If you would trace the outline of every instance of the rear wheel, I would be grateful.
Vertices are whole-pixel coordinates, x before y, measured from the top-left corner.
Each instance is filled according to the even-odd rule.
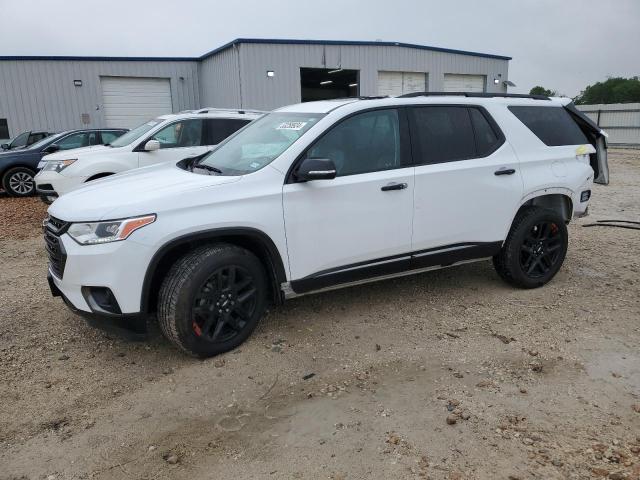
[[[4,174],[2,182],[4,190],[8,195],[16,197],[24,197],[32,195],[35,191],[34,173],[31,169],[24,167],[15,167],[10,169]]]
[[[551,280],[559,270],[565,258],[568,244],[568,233],[566,225],[562,216],[552,210],[538,207],[527,207],[519,212],[514,222],[507,238],[499,254],[492,259],[497,272],[504,280],[513,285],[522,288],[534,288],[542,286]]]
[[[267,294],[267,279],[261,261],[250,252],[232,245],[221,244],[199,248],[178,260],[170,270],[160,290],[158,304],[158,319],[162,331],[167,338],[188,353],[201,357],[208,357],[231,350],[245,341],[253,331],[265,310]]]

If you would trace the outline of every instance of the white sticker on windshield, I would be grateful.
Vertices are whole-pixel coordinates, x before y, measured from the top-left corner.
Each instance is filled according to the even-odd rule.
[[[279,130],[301,130],[308,123],[306,122],[284,122],[279,125],[276,129]]]

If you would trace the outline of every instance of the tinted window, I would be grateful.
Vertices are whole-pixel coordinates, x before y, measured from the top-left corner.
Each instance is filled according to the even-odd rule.
[[[498,145],[500,141],[496,133],[491,126],[486,118],[481,111],[475,108],[471,108],[469,111],[472,121],[475,134],[477,155],[481,157],[485,156],[492,152]]]
[[[204,145],[216,145],[220,143],[229,136],[250,122],[250,120],[234,119],[205,119],[205,132]]]
[[[202,139],[203,122],[199,119],[190,119],[173,123],[158,132],[151,138],[160,142],[160,148],[173,148],[199,146],[203,144]]]
[[[54,143],[62,150],[66,150],[78,148],[85,147],[90,145],[90,134],[87,132],[72,134]]]
[[[583,133],[567,111],[562,107],[513,106],[508,109],[523,123],[543,142],[548,146],[573,145],[579,145],[589,143],[587,139]]]
[[[412,129],[412,139],[416,139],[417,154],[416,163],[436,163],[460,160],[477,157],[473,131],[469,113],[467,107],[453,107],[435,106],[433,107],[418,107],[412,109],[415,134]]]
[[[19,147],[26,146],[29,136],[29,132],[25,132],[15,137],[11,143],[11,147],[14,148]]]
[[[108,131],[109,132],[102,131],[104,132],[101,132],[102,139],[102,143],[105,144],[110,144],[117,138],[121,136],[124,132]]]
[[[307,153],[306,158],[327,158],[333,160],[336,166],[338,176],[358,174],[401,167],[401,150],[400,131],[398,111],[394,109],[386,109],[359,114],[345,120],[333,128],[311,147]]]
[[[8,139],[9,137],[9,132],[7,119],[0,119],[0,139]]]
[[[28,141],[28,145],[31,145],[43,139],[44,138],[46,138],[47,134],[45,133],[34,133],[36,134],[31,134]]]

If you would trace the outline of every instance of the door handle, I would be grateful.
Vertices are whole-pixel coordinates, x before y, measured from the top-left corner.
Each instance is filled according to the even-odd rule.
[[[391,183],[381,187],[381,191],[385,191],[400,190],[406,189],[408,187],[408,183]]]
[[[502,175],[511,175],[515,173],[517,171],[514,169],[504,169],[504,168],[496,171],[493,173],[497,176]]]

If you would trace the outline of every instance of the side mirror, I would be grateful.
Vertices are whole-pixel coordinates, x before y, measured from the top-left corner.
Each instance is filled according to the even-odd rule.
[[[148,140],[144,146],[144,150],[148,152],[155,151],[160,149],[160,142],[157,140]]]
[[[60,150],[60,147],[57,145],[53,144],[48,146],[43,150],[43,153],[50,154],[56,152]]]
[[[10,149],[10,145],[8,143],[4,143],[0,145],[0,147],[4,150],[8,150]]]
[[[331,159],[311,158],[306,158],[301,163],[295,172],[296,179],[300,182],[315,180],[326,180],[335,179],[337,172],[336,167],[334,163]]]

